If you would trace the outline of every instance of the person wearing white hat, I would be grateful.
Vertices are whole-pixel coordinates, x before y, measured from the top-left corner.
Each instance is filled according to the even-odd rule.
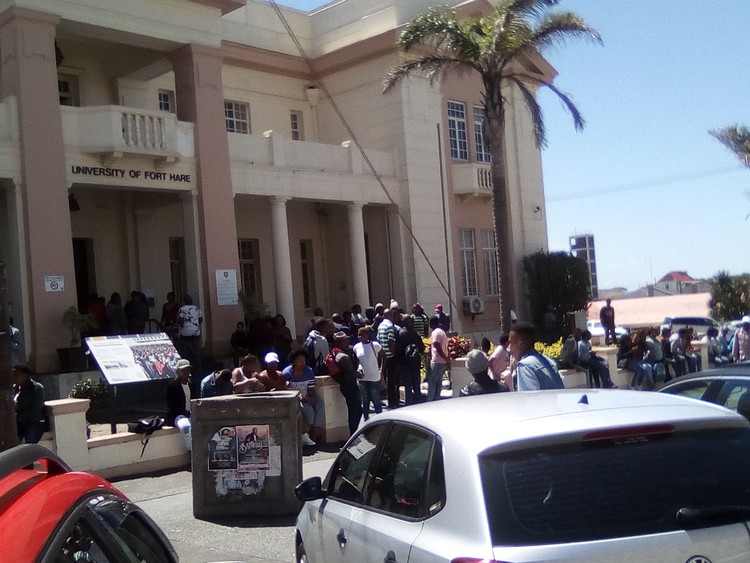
[[[180,359],[175,366],[176,373],[176,377],[168,383],[165,392],[165,398],[167,406],[167,413],[165,424],[169,426],[174,426],[180,430],[186,448],[190,451],[192,446],[191,435],[190,410],[191,404],[191,395],[190,376],[192,372],[192,367],[190,361],[186,359]]]
[[[750,360],[750,316],[746,315],[742,317],[742,323],[741,328],[736,331],[733,344],[732,352],[732,356],[735,362]]]
[[[264,362],[266,365],[266,369],[259,374],[258,379],[264,386],[266,391],[280,390],[284,390],[288,389],[288,383],[281,373],[278,369],[279,361],[278,355],[274,352],[268,352],[264,358]]]

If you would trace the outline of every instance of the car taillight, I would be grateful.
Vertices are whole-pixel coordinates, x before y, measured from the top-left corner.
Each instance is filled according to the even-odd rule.
[[[451,563],[509,563],[511,562],[504,561],[481,559],[470,557],[459,557],[451,560]]]
[[[641,438],[660,436],[666,436],[672,434],[675,429],[673,425],[669,424],[654,424],[650,425],[646,425],[607,429],[594,431],[588,433],[583,436],[583,442],[620,441],[631,440]]]

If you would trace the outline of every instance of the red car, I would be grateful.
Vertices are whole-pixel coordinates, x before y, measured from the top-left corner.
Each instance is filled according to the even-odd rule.
[[[146,514],[103,478],[91,474],[73,471],[57,456],[45,448],[30,444],[15,447],[0,454],[0,557],[3,561],[68,563],[77,562],[124,562],[173,563],[179,560],[167,537]]]

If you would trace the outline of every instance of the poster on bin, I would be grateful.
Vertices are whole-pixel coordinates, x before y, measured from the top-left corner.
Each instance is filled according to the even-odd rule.
[[[143,334],[91,337],[86,338],[86,343],[91,353],[94,357],[108,383],[112,385],[176,377],[175,366],[181,358],[174,345],[166,333],[156,333],[154,334]]]
[[[266,471],[270,469],[270,425],[248,425],[246,426],[237,426],[237,435],[239,455],[239,459],[238,468],[246,470]]]

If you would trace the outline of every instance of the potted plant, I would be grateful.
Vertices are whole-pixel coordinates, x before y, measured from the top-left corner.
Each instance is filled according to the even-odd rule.
[[[81,345],[81,339],[82,335],[97,329],[96,319],[91,315],[79,312],[76,307],[71,306],[63,313],[62,320],[63,325],[70,331],[71,338],[69,348],[57,348],[60,365],[61,373],[80,371],[84,371],[87,367],[87,358],[84,349]]]
[[[89,423],[103,423],[109,421],[110,391],[110,387],[105,381],[101,380],[96,381],[90,378],[86,378],[76,383],[71,390],[69,394],[69,398],[90,399],[90,405],[85,417]]]

